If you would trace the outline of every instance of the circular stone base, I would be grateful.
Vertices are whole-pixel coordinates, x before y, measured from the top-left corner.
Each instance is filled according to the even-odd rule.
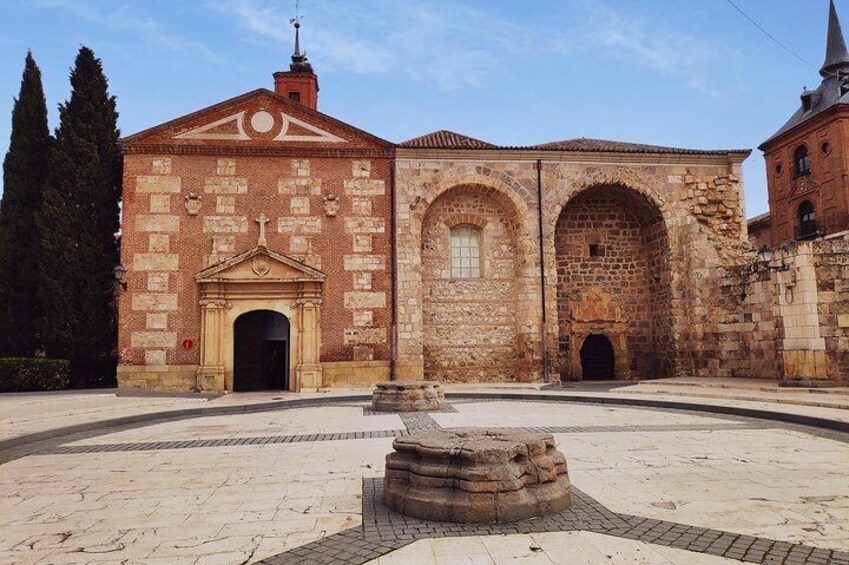
[[[384,485],[384,501],[387,507],[405,515],[429,520],[470,523],[498,523],[520,520],[566,510],[571,504],[571,494],[565,456],[556,449],[553,435],[520,431],[478,428],[429,429],[409,436],[396,438],[393,443],[394,452],[387,455]]]
[[[408,412],[441,410],[444,405],[444,391],[440,383],[432,381],[392,381],[376,383],[373,393],[372,408],[376,411]]]

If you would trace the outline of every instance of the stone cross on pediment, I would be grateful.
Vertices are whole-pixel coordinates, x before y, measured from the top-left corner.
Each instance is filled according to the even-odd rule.
[[[254,220],[259,224],[259,234],[257,246],[262,247],[267,247],[266,232],[266,226],[271,220],[262,212],[259,217]]]

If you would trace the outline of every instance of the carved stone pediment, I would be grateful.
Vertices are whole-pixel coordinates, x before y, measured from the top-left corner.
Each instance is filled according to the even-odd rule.
[[[324,273],[293,258],[270,250],[261,246],[254,248],[236,255],[210,266],[196,275],[197,282],[267,282],[323,282],[325,278]]]

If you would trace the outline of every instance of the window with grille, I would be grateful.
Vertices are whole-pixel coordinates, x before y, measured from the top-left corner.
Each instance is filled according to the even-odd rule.
[[[481,274],[481,229],[475,226],[466,224],[461,224],[451,228],[450,232],[451,246],[451,278],[480,278]]]

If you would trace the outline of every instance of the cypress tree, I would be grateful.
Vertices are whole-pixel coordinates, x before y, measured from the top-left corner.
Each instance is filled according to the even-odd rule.
[[[39,345],[36,335],[36,323],[39,318],[37,249],[38,241],[36,218],[47,181],[50,141],[46,103],[39,69],[30,51],[26,57],[19,95],[13,106],[10,145],[3,164],[3,195],[0,204],[0,355],[27,356],[33,354]]]
[[[39,219],[42,275],[40,293],[43,312],[42,337],[48,356],[70,359],[77,386],[108,383],[114,379],[116,330],[113,269],[120,259],[116,236],[119,226],[122,163],[117,141],[119,137],[115,96],[109,96],[107,81],[100,61],[89,48],[82,46],[77,56],[70,77],[72,89],[70,99],[59,107],[60,121],[51,157],[51,172]]]

